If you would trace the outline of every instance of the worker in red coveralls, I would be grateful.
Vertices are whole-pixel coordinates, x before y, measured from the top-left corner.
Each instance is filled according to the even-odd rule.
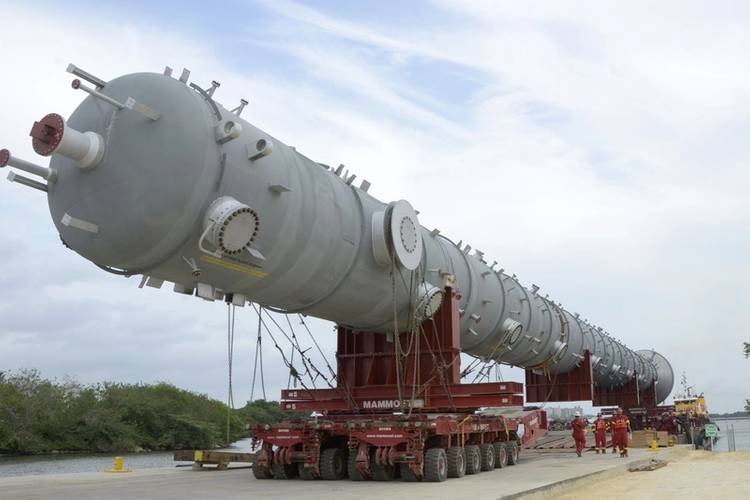
[[[602,414],[598,412],[597,417],[593,424],[593,428],[595,437],[595,445],[597,454],[606,454],[606,434],[608,426],[607,421],[602,418]]]
[[[668,418],[667,421],[667,429],[666,429],[670,435],[677,435],[678,433],[678,429],[677,420],[675,416],[674,412],[669,412]]]
[[[580,413],[576,412],[572,421],[571,425],[573,432],[572,434],[575,442],[576,450],[578,457],[582,457],[582,452],[585,446],[586,439],[585,438],[585,431],[588,426],[588,423],[585,419],[581,418]]]
[[[611,422],[613,439],[613,454],[619,447],[620,457],[628,457],[628,436],[631,429],[629,420],[627,416],[623,414],[622,409],[618,407],[616,413]]]

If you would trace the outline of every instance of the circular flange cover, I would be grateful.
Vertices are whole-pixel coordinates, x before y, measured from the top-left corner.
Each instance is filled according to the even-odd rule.
[[[218,246],[226,253],[239,253],[243,249],[250,244],[257,232],[258,221],[257,216],[249,207],[242,207],[235,210],[230,213],[224,222],[219,228],[218,241]]]
[[[425,282],[422,282],[417,289],[417,300],[415,308],[415,316],[418,321],[423,321],[427,319],[432,318],[442,304],[444,291],[432,285]]]
[[[400,200],[392,203],[392,209],[390,212],[390,237],[397,260],[406,270],[415,270],[421,262],[423,250],[423,245],[421,229],[416,212],[410,204],[404,200]]]
[[[213,224],[207,238],[226,255],[236,255],[242,252],[253,240],[257,234],[259,222],[257,214],[248,206],[229,196],[223,196],[214,201],[209,208],[204,223],[204,228]]]

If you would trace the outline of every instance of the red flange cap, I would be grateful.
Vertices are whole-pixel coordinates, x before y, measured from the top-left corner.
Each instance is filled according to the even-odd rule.
[[[8,163],[10,159],[10,151],[7,149],[4,149],[0,150],[0,168],[5,167]]]
[[[43,156],[48,156],[52,154],[61,142],[64,130],[64,120],[59,114],[51,113],[42,118],[39,122],[35,122],[29,134],[33,139],[32,145],[36,153]]]

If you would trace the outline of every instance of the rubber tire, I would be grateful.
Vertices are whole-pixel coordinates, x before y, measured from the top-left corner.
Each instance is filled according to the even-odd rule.
[[[508,455],[509,453],[509,448],[507,447],[505,442],[498,442],[493,444],[494,449],[495,453],[495,468],[502,468],[509,465]]]
[[[466,469],[466,475],[470,475],[479,473],[481,469],[481,461],[480,457],[479,446],[475,445],[465,445]]]
[[[495,450],[492,444],[485,443],[480,445],[481,471],[490,471],[495,469]]]
[[[417,482],[418,480],[416,476],[407,463],[400,463],[399,466],[400,471],[401,479],[406,482]]]
[[[516,442],[511,442],[506,445],[508,450],[507,457],[508,455],[507,465],[514,465],[518,463],[520,456],[520,448]]]
[[[273,479],[289,479],[296,478],[298,474],[298,468],[296,463],[288,464],[280,464],[274,463],[272,466]]]
[[[303,463],[298,463],[298,474],[301,479],[306,480],[315,480],[316,478],[312,473],[309,468],[305,468]]]
[[[255,478],[255,479],[262,480],[267,479],[271,479],[273,478],[273,474],[269,471],[267,471],[264,469],[253,466],[253,474]]]
[[[463,477],[466,473],[466,461],[465,450],[461,447],[451,447],[446,450],[446,454],[448,467],[448,471],[447,476],[450,478],[458,478]]]
[[[430,448],[425,452],[424,469],[424,481],[429,482],[444,482],[447,478],[447,470],[448,468],[446,452],[444,448]]]
[[[347,470],[349,479],[353,481],[363,481],[367,479],[359,472],[356,466],[356,462],[357,450],[355,449],[349,451],[347,463]]]
[[[339,480],[344,479],[347,475],[347,464],[345,460],[344,450],[337,448],[324,449],[321,454],[320,465],[321,478],[325,480]]]

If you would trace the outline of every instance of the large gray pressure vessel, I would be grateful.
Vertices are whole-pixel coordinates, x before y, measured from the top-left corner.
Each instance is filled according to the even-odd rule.
[[[592,353],[596,385],[611,387],[622,385],[636,373],[642,388],[655,384],[659,402],[671,393],[674,373],[666,359],[653,351],[634,351],[555,303],[485,261],[483,254],[462,248],[440,234],[422,227],[408,202],[400,200],[386,204],[367,194],[367,183],[357,186],[342,168],[333,169],[313,161],[239,117],[242,108],[229,111],[212,99],[214,93],[164,74],[141,73],[123,76],[106,83],[83,101],[66,122],[54,114],[35,124],[34,145],[38,153],[52,156],[50,166],[56,179],[47,183],[50,213],[65,244],[97,265],[115,273],[144,275],[144,283],[155,287],[170,281],[177,291],[211,299],[230,293],[235,303],[253,301],[285,311],[297,311],[359,329],[389,332],[430,316],[440,302],[444,285],[452,280],[460,294],[462,350],[470,355],[526,368],[546,367],[553,373],[565,373],[579,364],[586,350]]]

